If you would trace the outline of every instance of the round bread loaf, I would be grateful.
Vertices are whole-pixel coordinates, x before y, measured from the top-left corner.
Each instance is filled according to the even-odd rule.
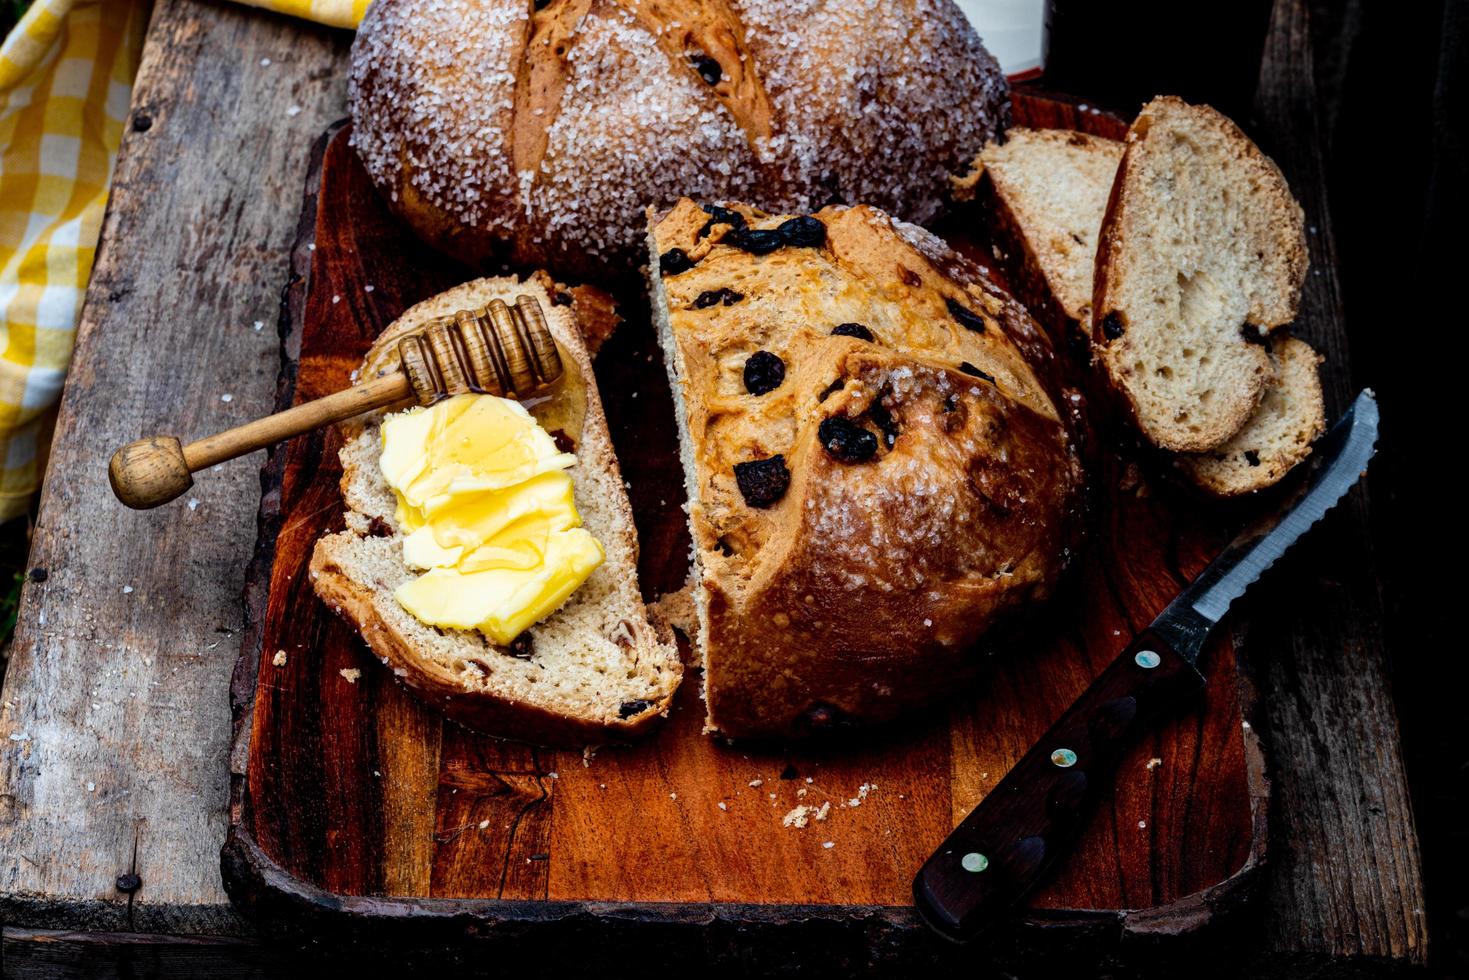
[[[702,206],[684,199],[651,226],[654,304],[681,427],[709,730],[733,736],[794,736],[824,732],[845,724],[882,722],[946,697],[977,676],[986,659],[979,644],[991,627],[1050,594],[1076,543],[1082,474],[1065,406],[1075,395],[1058,385],[1051,346],[1026,311],[972,264],[930,234],[865,206],[825,208],[811,216],[772,216],[742,205]]]
[[[606,281],[640,264],[643,208],[671,206],[680,196],[751,201],[776,211],[805,213],[830,202],[866,202],[910,221],[927,222],[941,210],[949,174],[962,168],[1000,128],[1008,109],[1006,81],[962,13],[950,0],[881,0],[860,4],[781,0],[374,0],[352,48],[349,94],[353,143],[373,180],[401,216],[429,243],[468,262],[548,265],[564,274]]]

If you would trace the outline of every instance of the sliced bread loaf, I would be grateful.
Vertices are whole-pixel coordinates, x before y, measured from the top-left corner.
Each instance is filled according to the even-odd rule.
[[[1261,340],[1295,317],[1307,263],[1302,212],[1276,166],[1230,120],[1212,109],[1164,96],[1148,104],[1132,126],[1102,226],[1095,273],[1092,331],[1097,361],[1143,436],[1160,448],[1188,452],[1216,450],[1240,432],[1253,415],[1275,375],[1272,360]]]
[[[1056,387],[1050,346],[1025,309],[933,235],[865,206],[830,206],[810,216],[773,216],[744,205],[700,206],[685,198],[664,215],[650,215],[650,263],[654,309],[674,394],[688,497],[698,646],[703,659],[708,729],[732,736],[801,736],[885,721],[948,697],[984,670],[975,645],[991,626],[1049,596],[1075,545],[1082,471]]]
[[[345,530],[320,539],[309,566],[317,595],[356,627],[370,648],[401,679],[447,715],[471,728],[499,736],[567,746],[636,736],[667,711],[683,670],[670,634],[651,625],[638,588],[636,532],[579,325],[581,299],[538,276],[521,282],[513,278],[477,279],[410,308],[384,332],[366,356],[361,374],[371,376],[392,368],[395,343],[402,334],[429,319],[528,294],[540,303],[572,380],[585,392],[585,421],[580,433],[554,433],[572,441],[575,503],[585,526],[605,548],[605,561],[560,609],[522,634],[506,648],[494,645],[478,632],[441,629],[419,622],[398,603],[393,591],[416,574],[404,563],[394,495],[379,467],[382,413],[360,417],[342,425],[342,491],[347,506]]]
[[[1031,309],[1050,304],[1070,320],[1089,324],[1096,241],[1123,149],[1123,143],[1061,130],[1012,129],[1005,144],[990,144],[976,160],[972,177],[997,220],[994,231],[1021,264],[1016,270]],[[1179,455],[1179,469],[1204,490],[1222,496],[1236,496],[1272,485],[1309,454],[1311,445],[1324,429],[1323,399],[1318,372],[1319,356],[1302,340],[1276,337],[1271,345],[1274,376],[1251,420],[1225,444],[1210,452]]]
[[[1261,403],[1246,425],[1221,447],[1204,453],[1182,454],[1177,458],[1180,467],[1197,485],[1219,496],[1236,496],[1264,489],[1274,484],[1310,454],[1313,442],[1325,431],[1324,400],[1318,372],[1321,357],[1305,342],[1289,337],[1274,340],[1271,353],[1275,366],[1275,380],[1267,389]]]

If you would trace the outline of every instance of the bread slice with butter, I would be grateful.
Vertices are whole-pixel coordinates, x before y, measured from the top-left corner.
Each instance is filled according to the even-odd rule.
[[[605,559],[558,609],[502,647],[478,631],[427,626],[404,608],[394,593],[419,575],[404,562],[404,529],[398,524],[398,502],[381,469],[383,413],[375,413],[343,423],[342,477],[346,529],[318,540],[310,566],[313,586],[323,601],[356,627],[369,647],[400,679],[448,717],[487,734],[547,744],[576,745],[637,737],[667,712],[683,671],[669,630],[651,624],[638,587],[636,532],[582,334],[582,300],[538,275],[521,282],[512,277],[479,279],[411,307],[383,333],[366,356],[360,374],[375,375],[390,367],[397,338],[430,319],[528,294],[538,301],[561,351],[571,384],[586,397],[579,436],[547,423],[553,437],[577,457],[571,469],[576,511],[605,552]],[[601,309],[588,309],[596,333],[602,332]]]
[[[1063,323],[1069,337],[1079,336],[1078,327],[1089,333],[1097,240],[1124,148],[1121,142],[1064,130],[1015,129],[1009,130],[1004,144],[990,143],[975,161],[972,173],[958,185],[978,197],[994,219],[994,229],[1007,255],[1018,294],[1032,311],[1047,313],[1054,326]],[[1175,458],[1180,471],[1201,488],[1217,496],[1237,496],[1270,487],[1310,454],[1312,444],[1324,430],[1323,396],[1317,369],[1321,359],[1305,341],[1275,335],[1269,345],[1273,378],[1252,417],[1230,440],[1212,451],[1180,454]]]

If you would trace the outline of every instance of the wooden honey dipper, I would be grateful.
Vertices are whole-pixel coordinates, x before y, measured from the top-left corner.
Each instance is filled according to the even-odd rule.
[[[192,473],[331,423],[414,398],[424,406],[451,395],[472,392],[524,399],[547,389],[564,374],[561,358],[537,300],[522,294],[512,307],[497,298],[481,309],[432,320],[397,341],[398,369],[326,396],[183,446],[175,436],[156,436],[140,439],[118,449],[110,461],[109,478],[116,497],[129,508],[150,509],[177,498],[193,485]]]

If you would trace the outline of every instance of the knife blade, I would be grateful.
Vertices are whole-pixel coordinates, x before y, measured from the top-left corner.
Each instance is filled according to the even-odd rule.
[[[1291,546],[1358,482],[1375,450],[1380,419],[1374,393],[1363,390],[1314,451],[1294,489],[1271,514],[1246,527],[1120,654],[934,852],[913,880],[914,901],[923,920],[938,933],[956,941],[968,940],[1017,904],[1037,881],[1071,848],[1126,749],[1173,708],[1205,686],[1196,664],[1209,636],[1232,604]]]

